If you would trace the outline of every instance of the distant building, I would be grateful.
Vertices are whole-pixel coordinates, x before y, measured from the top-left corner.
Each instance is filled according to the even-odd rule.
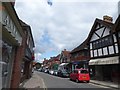
[[[84,68],[88,69],[88,64],[90,57],[89,56],[89,52],[88,45],[87,44],[88,40],[87,38],[84,42],[77,47],[72,50],[71,53],[71,60],[72,66],[72,70],[77,69]]]
[[[21,64],[21,72],[22,70],[21,77],[21,82],[22,82],[26,79],[30,78],[32,74],[32,68],[34,57],[34,47],[35,47],[33,38],[31,30],[31,27],[21,20],[20,21],[23,31],[24,35],[23,40],[22,47],[22,51],[23,57]]]
[[[68,51],[65,49],[61,52],[60,57],[61,58],[59,58],[61,63],[66,63],[70,62],[70,51]]]

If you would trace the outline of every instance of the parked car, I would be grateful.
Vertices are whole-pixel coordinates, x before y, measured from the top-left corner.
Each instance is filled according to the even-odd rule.
[[[53,70],[49,70],[49,74],[53,75],[54,71]]]
[[[57,76],[58,74],[58,70],[54,70],[53,75]]]
[[[34,73],[34,68],[32,68],[32,73]]]
[[[36,70],[40,72],[42,71],[42,68],[40,68],[38,69]]]
[[[65,70],[58,70],[58,76],[63,77],[69,77],[69,73]]]
[[[45,69],[44,71],[45,73],[49,73],[49,69]]]
[[[82,81],[86,81],[88,84],[90,80],[90,76],[89,73],[87,69],[76,69],[75,71],[74,69],[70,75],[70,80],[75,80],[77,82]]]

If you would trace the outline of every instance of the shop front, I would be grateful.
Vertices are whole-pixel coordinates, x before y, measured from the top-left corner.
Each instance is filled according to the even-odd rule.
[[[88,69],[88,62],[90,61],[86,60],[82,60],[80,61],[76,61],[72,62],[72,70],[77,69],[83,68]]]
[[[97,59],[93,59],[89,61],[89,65],[90,71],[91,79],[94,79],[104,81],[109,81],[117,83],[119,78],[119,75],[120,71],[118,70],[119,64],[118,65],[119,61],[119,57],[117,56],[113,57],[105,58]]]
[[[2,66],[2,88],[10,87],[10,82],[12,69],[10,68],[12,68],[13,60],[12,55],[13,57],[13,50],[14,52],[13,47],[14,46],[8,45],[9,44],[4,41],[2,41],[2,61],[0,61],[0,63]]]

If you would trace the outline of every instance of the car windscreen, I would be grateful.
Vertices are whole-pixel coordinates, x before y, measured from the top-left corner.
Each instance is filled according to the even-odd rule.
[[[62,70],[63,73],[69,73],[65,70]]]
[[[88,74],[88,71],[86,70],[81,70],[80,73],[84,74]]]

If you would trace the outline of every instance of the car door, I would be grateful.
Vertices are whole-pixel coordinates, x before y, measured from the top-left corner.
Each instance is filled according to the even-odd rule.
[[[74,73],[74,80],[78,79],[78,70],[75,70]]]
[[[73,70],[70,75],[70,77],[73,81],[74,77],[73,79],[74,75],[74,70]]]
[[[75,79],[76,81],[76,70],[73,71],[73,77],[72,75],[74,81]]]

